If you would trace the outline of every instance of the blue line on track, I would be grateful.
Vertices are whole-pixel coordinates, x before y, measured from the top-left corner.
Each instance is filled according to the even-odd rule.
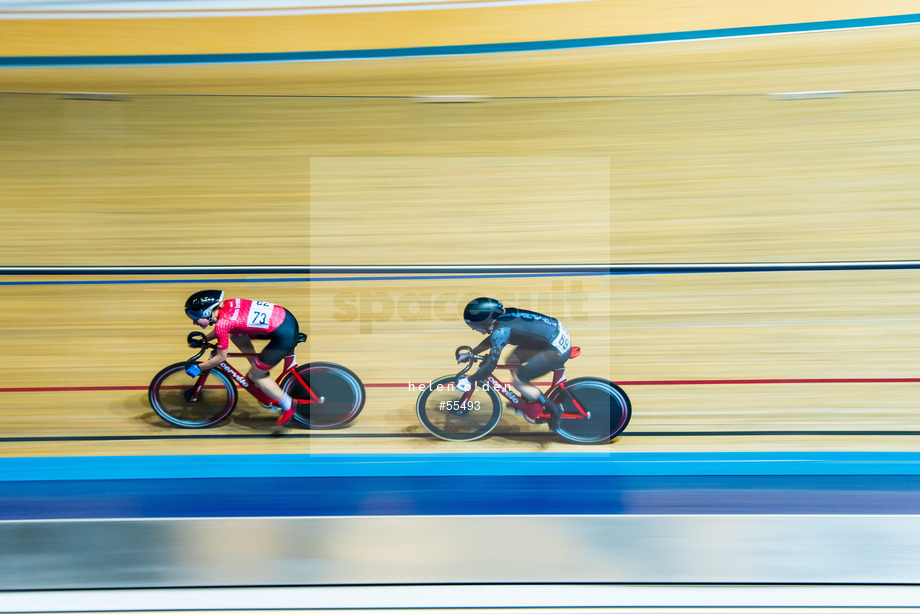
[[[0,482],[55,480],[99,480],[205,478],[256,478],[419,477],[520,476],[683,476],[846,475],[889,475],[920,476],[920,452],[843,452],[701,453],[524,453],[492,454],[488,453],[400,454],[232,455],[0,458]]]
[[[439,275],[368,276],[354,277],[301,277],[279,278],[240,278],[166,279],[100,280],[63,280],[41,281],[0,281],[0,286],[42,286],[65,285],[118,285],[196,283],[285,283],[377,281],[467,279],[508,278],[567,277],[609,276],[609,272],[590,272],[586,273],[542,273]]]
[[[0,67],[47,66],[103,66],[249,63],[375,59],[536,51],[615,46],[796,33],[915,24],[920,22],[920,14],[911,14],[814,22],[632,35],[508,43],[395,48],[389,49],[364,49],[270,53],[147,55],[0,57]]]

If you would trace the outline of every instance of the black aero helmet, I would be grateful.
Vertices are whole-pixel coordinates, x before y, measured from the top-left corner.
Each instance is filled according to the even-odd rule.
[[[185,304],[185,313],[194,321],[200,318],[204,318],[213,322],[212,315],[213,310],[222,302],[224,296],[224,292],[220,290],[204,290],[192,294],[187,300]]]
[[[502,303],[496,299],[484,297],[480,297],[472,300],[467,304],[464,310],[463,315],[465,321],[471,328],[481,331],[487,331],[494,320],[504,312]]]

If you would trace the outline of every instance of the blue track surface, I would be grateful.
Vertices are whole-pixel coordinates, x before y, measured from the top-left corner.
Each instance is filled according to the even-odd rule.
[[[360,477],[373,478],[507,476],[692,476],[767,476],[900,475],[920,478],[920,452],[839,452],[699,453],[509,453],[248,455],[0,458],[0,482],[67,480],[110,480],[248,478],[295,478]]]
[[[700,454],[519,454],[218,456],[160,457],[0,458],[0,520],[91,518],[256,517],[281,516],[607,514],[920,514],[920,453],[844,453]]]
[[[765,514],[920,514],[920,494],[916,476],[717,476],[648,477],[576,476],[569,477],[473,476],[469,477],[198,479],[160,480],[114,480],[23,482],[5,484],[0,499],[0,520],[139,518],[340,516],[419,515]]]

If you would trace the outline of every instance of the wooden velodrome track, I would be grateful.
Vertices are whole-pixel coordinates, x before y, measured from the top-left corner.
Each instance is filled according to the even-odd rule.
[[[137,266],[778,262],[915,260],[920,239],[920,115],[920,26],[644,46],[447,58],[234,66],[4,70],[0,74],[0,205],[4,217],[0,261],[7,266]],[[270,276],[3,277],[0,394],[0,456],[28,456],[342,452],[580,451],[917,450],[919,382],[804,382],[808,380],[909,379],[919,376],[918,270],[863,270],[521,278],[353,279],[336,276],[271,281]],[[585,353],[570,364],[569,375],[602,375],[625,383],[636,411],[628,431],[611,446],[572,448],[507,413],[496,437],[457,445],[422,436],[409,386],[454,371],[453,347],[477,341],[457,316],[464,299],[481,293],[557,314]],[[188,357],[183,301],[190,292],[207,286],[283,304],[296,313],[311,337],[298,359],[335,361],[353,368],[369,387],[366,409],[348,430],[274,437],[273,417],[244,397],[232,423],[206,431],[171,430],[155,417],[145,399],[146,384],[162,366]],[[474,104],[432,104],[413,96],[486,96]],[[851,93],[805,99],[771,94],[830,90]]]

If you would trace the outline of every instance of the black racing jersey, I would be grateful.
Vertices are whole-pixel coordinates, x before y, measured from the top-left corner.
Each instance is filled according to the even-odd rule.
[[[479,353],[489,347],[490,351],[488,358],[473,375],[469,376],[470,381],[477,381],[489,375],[497,365],[501,352],[507,344],[536,349],[554,349],[563,355],[571,348],[571,341],[565,328],[557,319],[538,313],[526,310],[513,308],[505,308],[504,313],[495,320],[490,337],[474,349],[474,353]]]

